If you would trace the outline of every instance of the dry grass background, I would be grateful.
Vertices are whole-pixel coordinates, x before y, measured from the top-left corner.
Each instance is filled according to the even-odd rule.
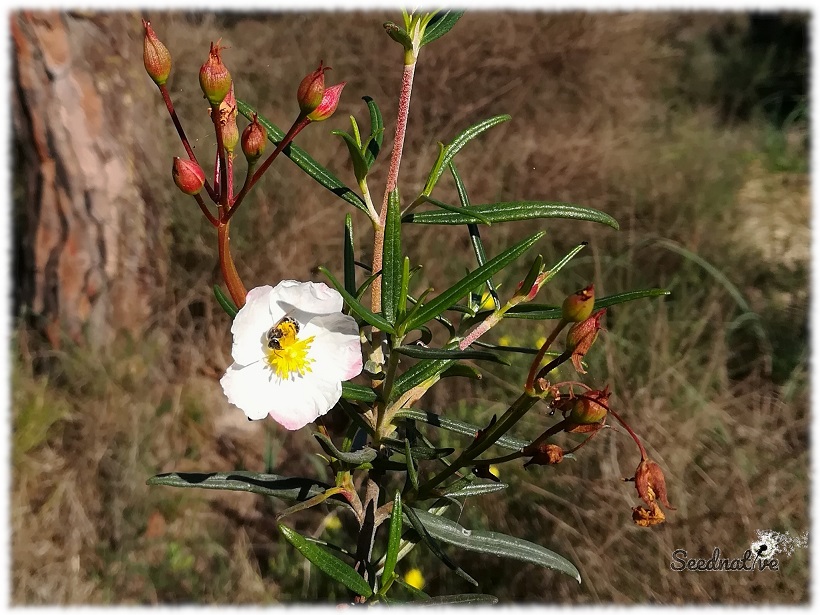
[[[647,530],[630,524],[635,489],[619,480],[633,473],[638,457],[622,432],[597,437],[576,463],[529,470],[502,466],[510,491],[467,505],[461,522],[525,537],[567,556],[581,569],[583,585],[546,570],[473,554],[452,553],[481,583],[481,590],[505,601],[583,603],[794,603],[808,601],[808,555],[804,549],[782,560],[780,573],[674,573],[668,568],[675,547],[706,558],[715,546],[731,556],[742,554],[760,528],[802,533],[808,525],[807,278],[809,213],[805,122],[772,123],[720,114],[721,80],[731,53],[709,44],[710,38],[741,42],[747,15],[674,14],[478,13],[467,14],[452,32],[423,51],[416,77],[401,182],[406,196],[421,187],[440,141],[491,115],[508,112],[514,118],[469,145],[456,159],[474,203],[510,199],[562,200],[601,208],[620,220],[621,232],[566,222],[544,223],[549,233],[540,249],[548,262],[584,239],[591,247],[553,283],[543,300],[554,302],[592,278],[602,295],[657,285],[673,290],[670,300],[635,302],[609,311],[605,335],[590,358],[593,384],[611,383],[618,408],[635,426],[665,470],[675,511],[665,525]],[[163,471],[263,469],[266,437],[270,436],[277,473],[324,476],[308,432],[285,433],[227,408],[216,378],[229,361],[228,323],[209,290],[218,279],[213,232],[171,185],[167,161],[181,152],[158,96],[132,120],[144,123],[146,138],[133,146],[133,163],[146,184],[145,200],[169,212],[160,229],[168,255],[169,286],[157,291],[156,322],[141,339],[122,338],[93,357],[80,347],[53,351],[47,374],[34,368],[46,352],[22,325],[14,334],[12,543],[14,604],[147,603],[266,603],[345,598],[328,580],[304,565],[277,533],[271,515],[282,506],[250,495],[147,488],[145,478]],[[295,86],[320,58],[332,66],[329,82],[348,81],[338,113],[329,121],[306,131],[297,142],[346,182],[352,181],[345,147],[329,130],[346,127],[349,113],[365,121],[364,95],[372,96],[384,111],[387,137],[371,188],[384,181],[402,64],[397,47],[381,30],[383,14],[188,15],[155,13],[148,16],[175,59],[170,89],[189,135],[202,153],[214,146],[195,76],[210,41],[222,37],[239,96],[281,127],[293,120]],[[275,164],[235,222],[233,246],[246,285],[311,278],[318,263],[340,268],[344,205],[285,162]],[[515,396],[525,367],[518,362],[475,385],[440,383],[423,407],[481,423]],[[442,289],[470,262],[469,242],[463,228],[409,227],[404,244],[412,260],[425,264],[424,280]],[[422,568],[431,594],[469,591],[421,547],[406,562]],[[120,77],[132,91],[153,87],[141,69],[141,32],[136,14],[129,47],[136,70]],[[483,232],[489,253],[496,253],[530,228],[514,223]],[[544,331],[518,320],[498,333],[532,345]],[[335,536],[317,511],[292,518],[298,530]],[[656,241],[662,237],[715,265],[725,281]],[[358,255],[369,256],[366,218],[355,211]],[[443,180],[436,197],[454,201],[454,189]],[[548,416],[530,417],[529,428],[547,424]],[[738,306],[735,290],[750,304]]]

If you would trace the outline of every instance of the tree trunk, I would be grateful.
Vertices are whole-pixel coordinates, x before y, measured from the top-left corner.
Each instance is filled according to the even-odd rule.
[[[153,289],[158,287],[163,269],[158,247],[159,233],[148,232],[156,220],[143,201],[132,155],[136,129],[133,111],[151,91],[133,92],[128,83],[135,67],[138,16],[118,13],[92,15],[26,11],[11,15],[11,30],[15,53],[13,109],[16,160],[13,168],[15,191],[15,300],[17,313],[32,317],[55,347],[64,338],[97,346],[106,343],[121,329],[138,335],[147,324]]]

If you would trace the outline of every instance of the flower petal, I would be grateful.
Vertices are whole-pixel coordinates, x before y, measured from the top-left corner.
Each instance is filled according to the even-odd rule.
[[[357,322],[350,316],[338,313],[314,317],[305,327],[301,336],[307,337],[314,336],[309,355],[314,362],[311,366],[313,374],[327,380],[347,381],[361,373],[363,365],[361,344]]]
[[[300,282],[293,280],[284,280],[273,288],[273,293],[271,297],[271,307],[278,303],[284,313],[291,311],[295,308],[301,311],[316,314],[329,314],[342,311],[343,304],[342,296],[335,290],[322,283],[306,282]]]
[[[341,382],[321,379],[314,377],[303,377],[290,380],[280,380],[278,384],[275,397],[271,402],[272,408],[269,412],[270,416],[288,430],[296,430],[314,421],[319,417],[327,413],[338,401],[341,397]]]
[[[228,401],[241,409],[249,419],[256,420],[265,418],[270,412],[278,390],[278,379],[271,379],[272,373],[264,361],[259,361],[245,366],[235,363],[229,367],[220,382]]]
[[[244,305],[235,316],[231,329],[233,336],[232,356],[235,362],[241,365],[247,365],[260,360],[264,357],[264,337],[274,322],[271,314],[270,299],[273,288],[269,286],[262,286],[249,291]]]

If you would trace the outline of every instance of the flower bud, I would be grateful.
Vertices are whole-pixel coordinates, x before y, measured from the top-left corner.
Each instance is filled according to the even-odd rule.
[[[251,163],[257,161],[263,154],[266,147],[267,137],[266,129],[258,122],[257,114],[254,114],[252,123],[247,126],[242,133],[241,144],[242,150],[247,160]]]
[[[531,465],[552,465],[560,463],[564,457],[564,451],[560,446],[552,444],[542,444],[535,447],[525,447],[522,452],[527,455],[532,455],[532,458],[524,464],[525,468]]]
[[[321,60],[318,68],[303,79],[299,86],[297,93],[297,98],[302,115],[308,115],[318,107],[322,102],[325,89],[324,76],[324,72],[331,67],[324,67]]]
[[[202,65],[199,75],[199,79],[201,88],[209,102],[213,106],[217,106],[225,99],[232,85],[232,80],[229,72],[227,68],[223,63],[220,55],[222,48],[217,40],[217,43],[211,43],[208,60]]]
[[[312,121],[322,121],[327,119],[335,112],[339,102],[342,90],[347,82],[343,82],[325,89],[322,100],[318,107],[306,116]]]
[[[607,387],[603,390],[591,391],[575,398],[572,401],[569,412],[568,420],[575,425],[593,425],[600,424],[606,418],[608,411],[607,401],[611,394]]]
[[[142,24],[145,30],[144,41],[144,51],[143,55],[145,68],[151,78],[158,86],[166,84],[171,68],[171,56],[168,50],[165,46],[157,37],[149,22],[143,19]]]
[[[659,465],[650,459],[642,459],[636,470],[634,478],[636,489],[640,498],[650,506],[657,498],[662,502],[665,507],[671,510],[676,510],[668,501],[664,475]]]
[[[196,163],[190,160],[175,157],[173,162],[172,173],[173,180],[182,192],[189,195],[195,195],[199,193],[203,187],[205,182],[205,174],[201,167]]]
[[[229,91],[222,102],[219,105],[219,123],[223,146],[228,153],[232,154],[239,140],[239,133],[236,120],[237,114],[237,108],[233,84],[231,84]]]
[[[605,314],[605,308],[581,322],[576,323],[569,329],[566,340],[566,349],[572,353],[571,358],[573,364],[577,372],[581,374],[588,373],[583,368],[581,361],[597,338],[598,332],[601,329],[600,320]]]
[[[592,284],[566,297],[562,305],[562,315],[563,319],[569,322],[581,322],[587,319],[592,313],[594,306],[594,288]]]

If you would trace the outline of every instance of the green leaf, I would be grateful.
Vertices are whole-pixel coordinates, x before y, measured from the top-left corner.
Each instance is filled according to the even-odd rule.
[[[390,523],[388,543],[385,558],[385,562],[382,576],[383,580],[391,579],[394,572],[401,540],[402,530],[402,510],[401,493],[397,490],[394,496]]]
[[[435,597],[414,601],[412,605],[421,607],[430,606],[456,604],[498,604],[498,598],[492,595],[486,594],[458,594],[454,595],[448,595]]]
[[[308,560],[326,574],[344,585],[359,596],[371,597],[373,593],[367,582],[350,566],[335,556],[329,553],[317,545],[310,542],[304,537],[281,523],[279,528],[285,538]]]
[[[410,50],[413,48],[413,44],[406,30],[403,29],[394,23],[392,22],[385,22],[383,26],[388,35],[394,40],[402,45],[405,50]]]
[[[383,140],[384,128],[382,116],[379,108],[373,99],[366,95],[363,99],[366,103],[368,107],[370,115],[370,125],[371,139],[366,143],[365,154],[365,158],[368,164],[368,168],[372,166],[379,154]]]
[[[409,257],[404,257],[401,276],[400,290],[397,311],[397,320],[403,320],[406,315],[406,311],[409,285],[409,281],[411,276],[410,271],[410,264]]]
[[[376,401],[377,397],[376,393],[369,387],[348,382],[342,382],[342,398],[353,401],[359,401],[367,403],[371,403]]]
[[[454,360],[431,360],[433,361],[420,362],[409,369],[396,379],[391,396],[392,399],[396,399],[406,392],[417,386],[431,379],[438,379],[441,373],[453,364]]]
[[[344,262],[344,282],[345,288],[350,295],[356,295],[355,264],[353,228],[352,218],[350,214],[346,214],[345,219],[345,228],[343,254]]]
[[[467,226],[471,241],[478,265],[483,265],[487,260],[485,251],[477,224],[468,224]],[[455,183],[461,207],[467,207],[471,204],[464,184],[453,162],[450,162],[449,167]],[[500,305],[496,289],[491,279],[487,279],[486,285],[494,301],[495,308],[498,309]]]
[[[415,461],[412,455],[409,439],[404,439],[405,449],[405,459],[408,477],[415,491],[418,491],[419,483],[415,465]]]
[[[341,295],[346,304],[350,306],[351,310],[369,324],[379,329],[388,333],[394,334],[395,330],[391,324],[381,316],[373,313],[365,307],[354,297],[346,291],[346,290],[324,266],[320,266],[318,270],[326,275],[332,284]]]
[[[485,120],[468,128],[461,133],[445,148],[444,155],[438,158],[429,176],[422,194],[430,195],[434,187],[442,174],[444,169],[461,149],[470,141],[475,138],[483,132],[494,126],[504,122],[510,120],[511,116],[505,114],[493,117]]]
[[[452,212],[461,213],[463,208],[458,206],[453,206],[428,196],[424,195],[420,198],[420,201],[429,203],[443,210]],[[472,213],[464,215],[472,215],[473,219],[473,222],[477,222],[490,225],[491,221],[486,217],[478,213]],[[407,216],[411,216],[414,214],[410,214]]]
[[[513,307],[505,314],[505,318],[531,319],[536,320],[559,319],[562,314],[560,306],[530,303],[525,303]],[[627,292],[596,299],[593,310],[597,310],[614,305],[639,299],[665,296],[671,294],[667,289],[650,289]]]
[[[479,530],[469,530],[454,521],[416,509],[405,508],[405,512],[412,510],[418,519],[431,536],[441,541],[464,549],[537,564],[566,574],[581,582],[580,573],[573,564],[561,556],[537,544],[501,533]],[[417,525],[410,520],[410,524],[418,531]]]
[[[226,296],[218,285],[214,285],[213,289],[217,301],[224,311],[233,319],[238,312],[238,309],[229,297]]]
[[[160,485],[187,488],[199,488],[217,490],[242,491],[296,501],[306,501],[325,492],[330,486],[313,479],[289,477],[245,471],[215,473],[169,473],[157,475],[147,480],[147,485]],[[345,500],[333,497],[327,502],[345,505]]]
[[[321,185],[339,197],[367,214],[367,208],[362,198],[343,183],[327,169],[321,165],[302,149],[291,143],[281,152],[290,159],[301,169]],[[285,133],[269,121],[259,115],[258,120],[266,129],[268,138],[272,143],[277,144],[283,140]],[[243,101],[237,99],[237,110],[250,121],[256,111],[252,107]]]
[[[453,305],[467,294],[477,285],[481,284],[519,257],[544,235],[542,231],[513,246],[475,270],[431,301],[418,310],[413,316],[408,318],[403,325],[404,330],[410,330],[434,318]]]
[[[475,438],[479,430],[484,428],[459,420],[450,418],[433,413],[409,408],[398,410],[395,418],[408,418],[426,423],[433,426],[464,435]],[[508,435],[504,435],[496,441],[495,445],[499,446],[508,450],[519,451],[529,444],[529,441],[521,440]]]
[[[332,134],[341,137],[347,145],[355,176],[358,182],[367,176],[368,166],[359,145],[354,136],[340,130],[332,130]]]
[[[389,193],[383,244],[382,284],[381,296],[382,312],[385,319],[392,324],[395,324],[401,296],[403,261],[401,241],[400,201],[398,187]]]
[[[464,13],[464,11],[445,11],[437,14],[431,19],[426,28],[421,43],[422,47],[439,38],[451,30]]]
[[[473,350],[465,350],[434,348],[430,348],[414,345],[406,345],[393,349],[397,352],[406,356],[419,359],[466,359],[483,360],[508,365],[510,363],[490,352]]]
[[[318,441],[320,445],[327,454],[334,458],[349,464],[358,465],[372,461],[378,454],[376,450],[369,447],[365,447],[357,451],[351,452],[343,452],[338,449],[328,437],[321,433],[314,433],[313,435]]]
[[[598,210],[564,203],[537,201],[517,201],[475,205],[461,208],[454,211],[434,210],[410,213],[403,217],[403,222],[421,224],[456,225],[474,223],[476,214],[481,216],[491,223],[548,218],[572,219],[595,222],[607,225],[617,230],[619,225],[610,215]]]
[[[490,482],[488,483],[475,483],[467,485],[451,490],[445,490],[444,493],[450,497],[467,497],[488,494],[506,489],[508,485],[504,483],[496,482]]]
[[[421,537],[433,553],[446,565],[457,574],[475,586],[478,586],[478,582],[469,575],[459,566],[448,557],[440,547],[425,523],[421,521],[420,513],[437,519],[441,518],[421,510],[406,507],[404,509],[403,519],[405,523],[411,525]]]
[[[482,374],[475,368],[469,365],[457,363],[457,364],[451,366],[444,371],[441,375],[442,378],[453,377],[464,377],[476,380],[482,380]]]

